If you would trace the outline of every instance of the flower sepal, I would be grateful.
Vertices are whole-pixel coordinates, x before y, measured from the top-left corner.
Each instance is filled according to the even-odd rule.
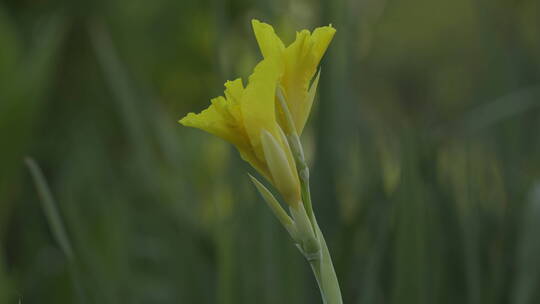
[[[298,243],[298,235],[296,225],[293,220],[282,207],[281,205],[274,196],[263,184],[250,174],[248,174],[251,180],[264,200],[270,208],[276,217],[288,232],[291,237],[295,243]]]

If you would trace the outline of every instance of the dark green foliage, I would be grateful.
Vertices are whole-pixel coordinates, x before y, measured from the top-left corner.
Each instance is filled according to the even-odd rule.
[[[335,263],[345,303],[540,304],[540,38],[540,5],[536,0],[288,1],[229,1],[121,0],[115,1],[9,0],[0,3],[0,303],[166,303],[319,303],[319,293],[309,268],[249,181],[246,171],[252,171],[230,146],[199,131],[182,127],[175,122],[187,112],[201,110],[222,91],[224,81],[246,76],[260,57],[248,22],[255,17],[273,24],[288,43],[296,30],[332,23],[338,31],[322,64],[320,90],[303,139],[311,165],[313,203]],[[61,222],[42,211],[43,194],[48,183]],[[33,157],[44,172],[37,177],[39,193],[24,163],[25,156]],[[65,233],[59,231],[56,223],[64,223]]]

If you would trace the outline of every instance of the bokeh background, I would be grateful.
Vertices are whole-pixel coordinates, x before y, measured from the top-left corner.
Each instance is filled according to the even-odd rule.
[[[346,303],[494,303],[540,304],[540,2],[536,0],[336,0],[332,1],[170,0],[77,1],[71,0],[2,0],[0,8],[0,303],[320,303],[318,290],[308,266],[248,180],[246,172],[253,172],[229,145],[198,130],[181,127],[175,122],[188,112],[203,110],[211,98],[222,94],[224,80],[248,76],[260,56],[249,22],[253,17],[271,23],[288,44],[297,30],[332,23],[338,31],[323,61],[319,94],[303,140],[311,165],[315,209],[333,255]],[[30,156],[42,169],[42,177],[34,166],[34,180],[23,159]]]

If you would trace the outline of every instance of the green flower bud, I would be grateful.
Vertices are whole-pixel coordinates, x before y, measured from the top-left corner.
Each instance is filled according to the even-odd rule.
[[[283,147],[284,145],[280,144],[268,131],[264,130],[261,133],[261,141],[263,148],[265,158],[270,172],[272,176],[273,183],[287,204],[294,206],[301,203],[301,197],[300,184],[297,176],[291,167],[288,159]]]

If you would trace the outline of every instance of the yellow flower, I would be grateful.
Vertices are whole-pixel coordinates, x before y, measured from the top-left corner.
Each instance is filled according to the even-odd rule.
[[[264,58],[276,57],[276,60],[283,62],[283,69],[279,84],[283,91],[290,112],[294,121],[297,133],[301,134],[308,118],[310,112],[318,82],[318,75],[315,79],[311,87],[309,87],[309,83],[314,76],[319,63],[335,33],[335,29],[331,26],[320,27],[316,29],[311,34],[307,29],[297,32],[295,41],[286,48],[282,41],[276,34],[272,26],[257,20],[252,20],[253,29],[258,43]],[[284,126],[282,114],[278,112],[280,125]]]
[[[280,138],[276,118],[274,97],[280,70],[279,64],[272,60],[262,60],[255,68],[253,73],[249,78],[249,83],[245,89],[241,79],[225,82],[225,97],[220,96],[211,100],[211,105],[199,114],[190,113],[179,121],[182,125],[201,129],[222,138],[236,146],[243,159],[249,163],[271,182],[271,176],[265,160],[261,139],[261,131],[266,130],[276,138]]]
[[[241,79],[226,82],[224,95],[211,100],[211,105],[199,114],[190,113],[179,121],[182,125],[201,129],[222,138],[236,146],[242,158],[249,163],[275,186],[289,204],[297,204],[300,200],[300,193],[298,175],[292,154],[282,129],[286,129],[280,108],[276,103],[276,89],[280,88],[284,94],[299,135],[300,134],[309,114],[318,78],[314,81],[312,88],[308,91],[309,82],[313,77],[319,62],[335,32],[331,27],[317,28],[312,35],[306,29],[298,33],[296,41],[286,48],[269,25],[253,20],[253,28],[264,58],[255,68],[245,89]]]

